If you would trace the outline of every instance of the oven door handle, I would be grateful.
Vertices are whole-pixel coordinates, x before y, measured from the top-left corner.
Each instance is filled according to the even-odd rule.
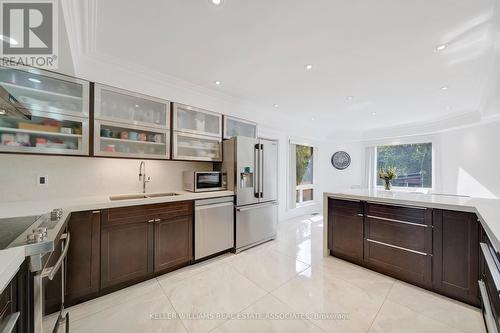
[[[42,277],[48,277],[50,281],[51,280],[52,280],[59,270],[65,258],[66,258],[70,243],[70,236],[69,232],[62,235],[61,234],[61,239],[65,239],[65,245],[62,252],[55,265],[47,268],[42,271]]]
[[[489,246],[489,245],[481,241],[480,246],[481,250],[487,266],[493,279],[493,280],[497,293],[500,293],[500,276],[499,271],[497,267]]]

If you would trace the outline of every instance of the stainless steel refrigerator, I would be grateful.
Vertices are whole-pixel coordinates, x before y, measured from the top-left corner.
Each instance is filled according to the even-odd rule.
[[[236,195],[235,234],[236,251],[240,251],[275,238],[277,225],[278,193],[277,183],[278,169],[278,147],[276,141],[243,137],[239,136],[223,142],[223,151],[224,161],[222,165],[222,170],[227,177],[227,188],[234,191]]]

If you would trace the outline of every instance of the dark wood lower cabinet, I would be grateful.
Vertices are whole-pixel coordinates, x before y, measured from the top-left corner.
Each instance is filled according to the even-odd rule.
[[[450,297],[478,306],[479,304],[479,291],[477,282],[479,278],[479,235],[480,225],[475,214],[444,210],[434,210],[434,247],[433,270],[433,286],[435,290]]]
[[[188,264],[192,261],[192,248],[193,206],[192,201],[178,202],[108,209],[103,213],[101,233],[101,288],[104,292],[120,288]]]
[[[154,224],[147,221],[133,223],[126,223],[119,225],[103,226],[101,232],[101,288],[106,288],[122,284],[122,285],[146,278],[153,273],[153,240]]]
[[[480,225],[475,214],[470,213],[418,207],[401,206],[364,202],[364,209],[359,209],[353,201],[329,199],[328,215],[328,247],[332,255],[360,264],[366,267],[467,303],[479,306],[479,290],[477,282],[479,278],[479,249]],[[362,216],[357,216],[362,212]]]
[[[67,258],[66,283],[66,306],[70,306],[95,296],[99,292],[100,278],[100,244],[101,222],[101,211],[86,211],[72,214],[68,226],[71,238]]]
[[[328,216],[328,247],[333,254],[339,257],[356,262],[362,262],[363,258],[363,204],[359,201],[350,201],[329,199]]]
[[[192,259],[192,234],[193,216],[191,215],[162,220],[155,222],[155,243],[154,266],[155,272],[159,273],[166,272],[182,265],[189,264]]]

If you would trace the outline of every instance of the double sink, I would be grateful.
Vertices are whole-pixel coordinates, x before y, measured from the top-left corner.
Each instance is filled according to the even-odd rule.
[[[108,197],[112,201],[126,200],[145,199],[163,197],[167,197],[180,195],[177,193],[171,192],[167,192],[165,193],[158,193],[146,194],[142,193],[138,194],[116,195]]]

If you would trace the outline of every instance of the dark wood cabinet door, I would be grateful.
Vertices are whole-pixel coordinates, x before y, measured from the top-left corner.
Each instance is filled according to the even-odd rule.
[[[193,215],[187,215],[178,217],[166,219],[159,219],[155,223],[155,251],[154,262],[155,272],[159,272],[163,273],[181,266],[189,264],[192,259],[192,237],[192,233]]]
[[[328,247],[332,254],[341,258],[359,263],[363,262],[363,204],[359,201],[349,201],[345,200],[329,199],[328,202]]]
[[[442,210],[434,210],[434,246],[433,269],[433,288],[439,292],[453,298],[478,306],[479,302],[478,280],[479,276],[479,230],[480,226],[478,222],[475,214],[462,212]]]
[[[104,218],[108,219],[108,213],[103,214],[103,227],[101,229],[101,288],[118,287],[125,286],[152,276],[153,270],[153,238],[154,224],[145,220],[137,222],[124,221],[124,223],[107,223]],[[136,215],[133,220],[138,220]],[[121,208],[111,210],[121,210]]]
[[[72,305],[92,297],[99,291],[100,273],[100,243],[101,215],[101,211],[87,211],[72,213],[68,226],[71,239],[67,256],[66,285],[66,306]]]

